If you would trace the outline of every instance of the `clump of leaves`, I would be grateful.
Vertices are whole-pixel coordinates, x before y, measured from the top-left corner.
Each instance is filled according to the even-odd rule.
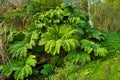
[[[30,54],[32,53],[28,51],[28,49],[32,49],[33,46],[35,46],[35,40],[39,39],[38,38],[39,32],[37,35],[36,33],[36,29],[35,31],[31,31],[30,33],[20,31],[11,29],[10,30],[9,29],[7,33],[8,35],[8,36],[7,40],[9,44],[8,49],[8,53],[10,57],[10,59],[6,64],[2,65],[1,66],[1,71],[3,75],[10,76],[12,74],[14,74],[14,78],[17,80],[23,80],[25,76],[26,77],[27,77],[32,74],[32,67],[36,67],[35,66],[37,62],[36,57],[36,55]]]
[[[102,42],[101,41],[101,45],[107,48],[109,53],[108,57],[109,56],[112,56],[110,57],[117,55],[112,53],[116,53],[119,52],[120,44],[120,37],[119,32],[108,32],[106,33],[107,37],[106,35],[106,40]]]
[[[66,51],[71,51],[69,50],[75,49],[77,42],[78,44],[77,36],[75,34],[77,33],[77,29],[73,29],[70,25],[61,25],[59,26],[55,25],[51,26],[53,27],[49,27],[47,32],[42,34],[41,37],[41,41],[40,39],[39,45],[44,45],[45,43],[45,51],[48,53],[50,53],[54,55],[57,54],[61,53],[60,52],[61,47]]]
[[[79,51],[73,50],[72,52],[71,50],[65,58],[64,61],[67,62],[69,61],[70,62],[74,64],[79,64],[77,63],[85,64],[85,63],[90,61],[91,60],[90,55],[81,51]]]
[[[93,58],[97,56],[98,58],[98,56],[101,57],[106,56],[108,52],[105,48],[101,47],[100,46],[100,45],[91,41],[84,39],[80,41],[80,45],[81,43],[80,48],[79,50],[74,50],[70,51],[66,57],[65,58],[65,62],[71,61],[69,62],[76,64],[80,63],[81,64],[86,64],[84,63],[91,61],[89,60],[95,59]]]
[[[40,71],[41,74],[46,75],[47,75],[52,72],[54,67],[52,67],[54,66],[50,64],[46,64],[42,67],[44,68]]]
[[[28,15],[35,15],[36,13],[48,11],[51,9],[55,9],[57,5],[58,6],[64,1],[62,0],[47,0],[49,1],[43,0],[28,0],[28,2],[26,10]]]
[[[51,10],[46,12],[43,14],[37,15],[39,16],[37,20],[35,22],[36,27],[42,29],[43,34],[41,36],[41,40],[39,41],[39,45],[45,45],[45,51],[54,55],[60,53],[61,48],[68,52],[69,51],[76,48],[77,45],[78,47],[80,43],[78,41],[87,38],[85,39],[89,39],[93,38],[96,39],[100,41],[100,40],[104,40],[104,34],[103,34],[99,31],[96,30],[89,25],[88,20],[88,15],[83,12],[81,12],[73,7],[69,4],[61,4],[61,6],[56,8],[55,10]]]
[[[91,54],[93,52],[95,56],[105,56],[107,54],[107,50],[105,48],[101,48],[100,45],[88,40],[82,40],[80,41],[81,43],[81,49],[84,49],[84,52],[88,53],[86,54]]]
[[[100,41],[104,41],[106,36],[105,32],[99,31],[95,29],[90,29],[86,30],[89,40],[90,39]]]
[[[14,73],[14,78],[17,80],[23,80],[25,76],[26,77],[27,77],[32,74],[32,67],[35,67],[36,63],[37,63],[35,59],[36,56],[32,55],[28,56],[30,57],[25,57],[23,61],[22,59],[22,61],[13,59],[9,61],[4,65],[0,66],[1,67],[0,70],[2,70],[2,74],[6,75],[7,77]]]
[[[114,49],[118,49],[119,51],[120,45],[120,34],[119,36],[120,33],[118,32],[108,32],[106,33],[107,37],[106,35],[106,39],[103,43],[102,41],[102,45],[108,48],[109,50]]]

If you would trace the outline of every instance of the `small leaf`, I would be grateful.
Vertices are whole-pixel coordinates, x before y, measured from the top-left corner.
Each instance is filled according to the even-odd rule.
[[[31,55],[27,58],[26,63],[27,64],[31,66],[35,66],[37,62],[35,59],[37,57],[35,55]]]

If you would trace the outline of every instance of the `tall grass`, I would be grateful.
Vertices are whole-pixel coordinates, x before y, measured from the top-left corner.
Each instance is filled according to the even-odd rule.
[[[119,12],[120,13],[119,7],[118,9],[117,5],[115,5],[112,3],[104,2],[100,2],[102,3],[96,3],[92,5],[92,10],[91,8],[92,16],[92,20],[94,24],[94,26],[98,28],[99,29],[104,30],[119,31],[120,31],[120,18],[119,18],[120,16]]]

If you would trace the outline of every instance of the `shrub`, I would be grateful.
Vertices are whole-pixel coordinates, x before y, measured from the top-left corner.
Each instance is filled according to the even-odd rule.
[[[52,63],[52,61],[55,62],[54,60],[58,60],[59,59],[49,60],[53,58],[50,57],[58,56],[62,58],[60,59],[66,58],[66,61],[64,59],[64,62],[70,62],[77,64],[80,63],[85,63],[89,61],[95,57],[101,56],[105,56],[107,52],[108,51],[104,48],[102,48],[96,43],[93,42],[96,41],[100,41],[104,39],[104,35],[100,32],[90,26],[88,22],[88,17],[87,13],[83,12],[80,11],[73,7],[69,4],[61,4],[61,6],[59,6],[53,10],[52,8],[51,10],[41,13],[40,11],[36,16],[35,14],[34,24],[27,29],[23,31],[14,30],[14,31],[10,29],[7,34],[8,34],[8,42],[9,44],[8,49],[8,53],[10,56],[10,61],[9,61],[5,64],[1,66],[1,71],[3,75],[9,76],[13,74],[14,74],[14,78],[17,80],[21,79],[22,80],[25,78],[23,77],[27,77],[32,74],[32,67],[35,67],[35,65],[40,66],[42,65],[43,67],[43,69],[39,68],[38,70],[41,70],[41,73],[47,75],[52,71],[52,66],[50,65],[43,65],[46,64],[47,63],[52,64],[56,67],[56,63]],[[49,54],[44,54],[46,53],[51,53]],[[40,62],[44,61],[44,63],[42,63]],[[63,64],[61,66],[65,64],[63,62]],[[17,63],[18,61],[18,65]]]

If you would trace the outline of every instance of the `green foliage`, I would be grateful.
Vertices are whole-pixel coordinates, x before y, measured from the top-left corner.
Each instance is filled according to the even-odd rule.
[[[77,39],[74,39],[78,36],[75,35],[77,31],[78,30],[74,29],[69,25],[61,25],[59,26],[55,25],[55,26],[48,28],[48,32],[44,33],[41,35],[41,39],[39,43],[39,45],[44,45],[45,43],[45,51],[48,53],[50,53],[54,55],[57,54],[61,53],[60,52],[61,47],[66,51],[71,51],[69,50],[75,49],[76,43],[78,42]]]
[[[36,21],[36,26],[39,28],[45,27],[49,27],[53,25],[51,24],[71,24],[71,26],[77,28],[79,30],[81,30],[81,28],[86,26],[87,27],[86,25],[88,20],[88,16],[85,12],[77,10],[77,9],[73,7],[69,4],[61,4],[61,6],[56,8],[55,10],[51,10],[46,12],[42,14],[37,15],[39,16],[37,20]],[[82,23],[84,24],[81,24]]]
[[[11,55],[12,58],[17,58],[21,59],[22,57],[26,57],[28,52],[28,49],[32,49],[32,47],[36,45],[35,41],[37,40],[40,33],[41,32],[39,32],[36,30],[34,30],[28,33],[27,31],[25,32],[24,33],[16,30],[11,31],[13,30],[10,30],[10,32],[8,36],[8,39],[7,39],[10,44],[8,50],[8,51]]]
[[[20,1],[16,2],[18,1],[12,1],[15,2],[15,6],[14,3],[10,2],[7,0],[5,2],[7,1],[6,6],[5,6],[2,8],[3,14],[5,24],[6,24],[10,26],[15,27],[19,29],[24,29],[27,27],[25,26],[31,25],[34,21],[34,15],[36,15],[36,14],[41,12],[45,12],[51,9],[55,9],[57,5],[58,6],[64,1],[60,0],[27,0],[19,2]],[[4,9],[4,7],[6,7],[5,9],[7,10],[4,10]],[[19,5],[19,6],[17,5],[18,3]],[[21,3],[23,2],[24,4]],[[10,8],[7,8],[8,7]]]
[[[77,66],[74,64],[70,63],[71,65],[68,66],[70,67],[66,67],[66,66],[61,69],[62,68],[58,68],[56,71],[56,73],[49,77],[48,80],[57,80],[55,79],[60,80],[119,80],[120,78],[119,74],[120,68],[120,52],[119,48],[120,46],[118,46],[119,44],[119,40],[120,38],[118,33],[110,33],[106,34],[108,35],[105,42],[102,42],[102,46],[104,46],[108,48],[110,50],[108,50],[110,54],[105,58],[96,60],[91,62],[86,63],[88,64],[82,65],[77,65],[78,66],[79,66],[78,68],[74,66]],[[74,67],[75,68],[71,68],[73,65]],[[71,69],[67,71],[66,69],[70,69],[69,68]],[[66,74],[70,74],[66,76],[65,76]],[[114,45],[115,43],[116,45],[116,46]],[[75,72],[73,71],[76,70]],[[62,74],[64,75],[59,75]],[[116,50],[117,48],[117,52]],[[110,55],[111,54],[113,55]]]
[[[74,64],[69,63],[65,63],[65,64],[64,68],[57,68],[56,67],[55,72],[57,74],[50,76],[48,80],[57,80],[55,79],[60,80],[75,80],[77,78],[74,76],[77,76],[77,74],[75,74],[79,68],[79,66]]]
[[[50,63],[54,65],[55,66],[60,66],[60,68],[63,64],[64,63],[63,58],[62,58],[58,55],[54,56],[50,58]]]
[[[81,46],[80,44],[80,50],[79,51],[77,50],[70,51],[66,57],[65,58],[65,62],[69,62],[68,61],[72,63],[79,64],[77,63],[86,64],[84,63],[91,61],[89,60],[94,59],[95,56],[102,56],[102,57],[107,55],[108,52],[105,48],[101,47],[100,46],[100,45],[91,41],[84,39],[80,41]]]
[[[88,22],[89,18],[87,13],[78,10],[69,4],[61,4],[61,6],[56,7],[54,10],[52,9],[46,12],[39,12],[34,15],[34,20],[32,17],[34,24],[26,29],[27,30],[22,31],[14,30],[12,33],[12,30],[8,31],[8,44],[9,42],[8,50],[8,54],[10,54],[10,61],[1,67],[2,73],[3,74],[7,76],[9,76],[13,73],[15,79],[17,80],[21,79],[22,80],[26,77],[27,77],[32,74],[32,67],[34,67],[37,62],[35,61],[38,61],[36,68],[38,67],[37,71],[41,71],[40,73],[44,75],[48,75],[53,71],[53,67],[51,64],[55,66],[64,66],[65,63],[65,68],[64,70],[60,69],[60,76],[63,76],[59,79],[66,79],[71,80],[75,79],[74,76],[78,76],[70,73],[73,72],[77,71],[78,67],[75,66],[77,69],[74,70],[74,66],[71,65],[75,64],[79,64],[77,63],[84,64],[90,61],[92,57],[101,56],[106,56],[107,51],[105,48],[101,48],[99,44],[94,43],[94,41],[100,41],[105,39],[103,34],[90,26]],[[41,58],[45,59],[43,65],[41,62]],[[4,66],[6,68],[6,66],[11,70],[6,71],[8,68],[4,70]],[[51,54],[43,54],[46,53],[46,52]],[[60,58],[64,60],[65,61],[60,60]],[[42,71],[41,69],[42,65],[43,67]],[[34,54],[35,56],[30,56]],[[35,59],[36,55],[37,59]],[[73,64],[69,64],[69,62],[71,63]],[[66,74],[64,73],[69,72]],[[18,63],[18,64],[15,63],[19,62]],[[12,63],[12,65],[9,64]],[[61,62],[56,62],[59,61]],[[70,74],[71,76],[68,75]]]
[[[102,41],[103,40],[104,42],[106,35],[104,32],[99,31],[95,29],[89,29],[86,31],[89,39],[96,39],[94,40]]]
[[[27,45],[26,42],[22,41],[23,42],[17,42],[13,44],[12,43],[9,47],[9,52],[11,55],[13,59],[15,57],[18,58],[26,57],[27,53],[27,50],[29,47],[28,43]]]
[[[119,32],[107,32],[106,36],[107,34],[106,39],[104,42],[101,42],[101,45],[107,48],[108,52],[109,52],[109,56],[112,56],[116,55],[112,53],[117,53],[119,51],[120,45],[120,37]]]
[[[40,71],[41,74],[46,75],[47,75],[52,72],[54,67],[52,67],[54,66],[50,64],[46,64],[42,67],[44,68]]]
[[[47,11],[51,9],[55,9],[57,5],[58,6],[64,1],[62,0],[28,0],[28,4],[26,9],[27,13],[27,14],[32,15],[34,15],[39,12],[43,12]]]
[[[90,61],[91,59],[90,60],[90,55],[86,53],[81,52],[77,52],[75,49],[74,51],[70,51],[67,56],[66,56],[64,60],[66,61],[64,62],[68,62],[68,61],[75,64],[82,63],[80,64],[85,64],[85,63]]]
[[[36,69],[33,70],[33,76],[35,73],[35,75],[39,74],[39,71]]]
[[[105,35],[107,35],[106,38],[106,39],[103,43],[102,41],[102,45],[108,48],[109,50],[114,49],[118,49],[119,51],[120,45],[120,34],[119,36],[120,33],[118,32],[109,32]]]
[[[104,56],[108,53],[106,49],[105,48],[101,48],[100,45],[97,44],[91,41],[87,40],[82,40],[80,41],[81,43],[81,48],[85,50],[83,51],[87,53],[88,54],[92,54],[90,53],[94,52],[94,55],[97,56]]]
[[[39,38],[39,36],[41,33],[41,31],[40,30],[35,28],[36,29],[32,29],[32,28],[26,31],[26,33],[25,42],[26,40],[29,44],[29,49],[31,49],[36,46],[36,42]],[[33,25],[33,27],[34,27],[34,26]]]
[[[45,51],[48,53],[50,53],[54,55],[57,54],[61,53],[60,52],[61,46],[65,51],[69,51],[72,50],[71,48],[75,49],[75,46],[79,46],[79,45],[78,41],[76,40],[81,40],[81,38],[85,38],[87,37],[91,39],[92,38],[96,39],[100,41],[100,40],[104,40],[104,34],[101,33],[101,32],[91,28],[91,27],[88,23],[88,15],[86,13],[82,12],[81,12],[73,7],[69,4],[61,4],[61,6],[56,8],[55,10],[51,10],[46,12],[46,13],[38,15],[39,16],[38,20],[35,21],[36,27],[38,28],[42,28],[43,32],[42,36],[41,34],[41,39],[39,43],[39,45],[45,45]],[[86,35],[87,33],[87,36],[85,37],[82,35]],[[76,43],[77,41],[77,44],[74,43]],[[75,38],[74,36],[75,34]],[[69,25],[70,24],[72,25]]]
[[[14,78],[17,80],[23,80],[25,76],[26,77],[27,77],[32,74],[32,67],[35,67],[36,63],[37,63],[35,59],[36,56],[32,55],[30,55],[30,56],[25,58],[25,59],[21,61],[17,60],[13,60],[15,59],[9,61],[4,65],[2,65],[1,71],[2,69],[2,74],[7,75],[5,76],[10,76],[13,72],[14,74]]]
[[[8,30],[7,35],[8,33],[8,37],[7,40],[9,44],[8,50],[8,54],[10,54],[10,62],[9,60],[6,64],[5,63],[1,69],[2,73],[3,74],[7,76],[11,76],[9,75],[14,74],[14,78],[17,80],[23,80],[25,76],[26,77],[27,77],[32,74],[32,67],[36,67],[35,66],[37,62],[35,58],[37,56],[33,55],[31,54],[33,53],[29,52],[29,49],[31,49],[36,45],[35,41],[37,40],[40,33],[39,31],[38,33],[39,28],[38,30],[34,29],[31,28],[30,30],[30,27],[28,31],[30,31],[28,34],[27,30],[24,32],[23,32],[16,30],[12,29]]]
[[[119,59],[118,61],[119,57],[120,56],[111,56],[114,58],[110,58],[110,57],[106,60],[102,61],[101,63],[96,61],[97,62],[90,64],[93,66],[89,67],[91,66],[88,66],[85,68],[90,67],[91,68],[91,72],[89,73],[89,77],[87,77],[87,79],[92,80],[100,79],[105,80],[115,80],[113,79],[118,80],[119,80],[120,76],[119,78],[119,65],[118,67],[119,63]],[[115,57],[116,60],[114,60]],[[114,54],[116,54],[115,52]]]
[[[115,56],[116,55],[106,58],[108,59],[100,60],[101,59],[97,60],[96,60],[92,62],[87,63],[89,64],[81,65],[77,65],[70,63],[69,63],[68,67],[67,64],[62,68],[57,68],[55,73],[51,76],[49,76],[48,80],[57,80],[55,79],[60,80],[97,80],[95,79],[102,80],[119,80],[120,76],[119,75],[120,65],[119,67],[120,63],[120,52],[116,53],[115,51],[113,54],[119,54]]]
[[[21,41],[25,38],[25,34],[23,32],[15,30],[15,29],[10,28],[10,30],[6,33],[8,33],[7,37],[8,35],[7,40],[10,44],[11,43],[14,41]]]

